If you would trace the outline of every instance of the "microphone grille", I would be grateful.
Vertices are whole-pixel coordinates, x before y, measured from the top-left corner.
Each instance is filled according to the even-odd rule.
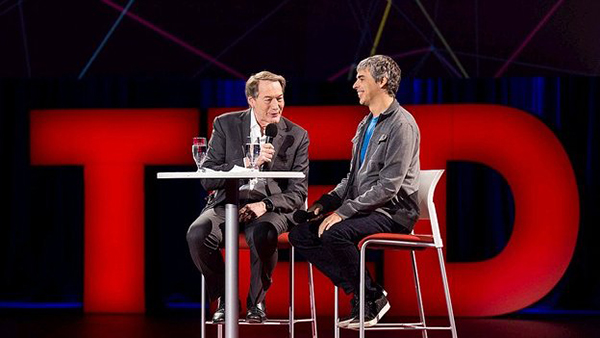
[[[265,136],[273,138],[278,135],[278,129],[276,124],[275,123],[271,123],[267,125],[265,129]]]

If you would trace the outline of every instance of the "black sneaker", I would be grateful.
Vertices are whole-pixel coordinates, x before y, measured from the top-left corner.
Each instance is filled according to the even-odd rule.
[[[365,327],[370,327],[375,325],[387,312],[390,308],[389,302],[385,294],[383,292],[377,299],[373,300],[366,300],[364,323]],[[346,326],[349,328],[355,329],[359,328],[360,324],[359,316],[358,315]]]
[[[352,298],[350,302],[351,304],[351,311],[349,315],[344,317],[340,318],[338,324],[339,327],[347,327],[349,323],[359,316],[359,295],[355,294]],[[387,296],[387,291],[383,289],[381,289],[382,292],[384,296]]]

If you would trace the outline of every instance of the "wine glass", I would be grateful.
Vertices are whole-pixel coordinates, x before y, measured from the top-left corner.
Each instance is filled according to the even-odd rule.
[[[205,171],[203,170],[205,169],[201,168],[206,158],[207,152],[207,143],[206,138],[202,137],[194,137],[193,139],[192,150],[193,157],[198,168],[198,171]]]

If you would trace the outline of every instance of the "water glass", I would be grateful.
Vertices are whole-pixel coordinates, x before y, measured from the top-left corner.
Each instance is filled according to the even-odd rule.
[[[193,157],[198,168],[198,171],[203,171],[203,168],[201,168],[206,158],[207,152],[207,143],[206,138],[202,137],[194,137],[193,139],[192,150]]]
[[[245,148],[244,149],[246,158],[248,159],[250,163],[249,167],[253,169],[257,169],[257,165],[256,164],[258,159],[260,155],[261,147],[260,143],[256,142],[249,142],[245,144]]]

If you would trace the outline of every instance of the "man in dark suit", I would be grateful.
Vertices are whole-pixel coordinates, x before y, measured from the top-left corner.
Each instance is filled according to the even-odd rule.
[[[303,179],[272,179],[260,180],[255,184],[240,186],[240,220],[250,249],[251,271],[250,287],[247,299],[247,320],[251,322],[263,322],[266,318],[264,299],[271,282],[271,276],[277,262],[277,237],[288,230],[293,221],[291,213],[295,210],[303,207],[307,196],[308,156],[308,136],[305,130],[283,117],[285,81],[283,77],[267,71],[263,71],[250,77],[246,84],[246,95],[250,108],[244,111],[227,113],[217,117],[214,121],[206,159],[203,166],[210,169],[227,171],[236,166],[248,166],[249,162],[244,153],[244,144],[249,140],[260,140],[261,150],[255,166],[275,171],[299,171],[307,176]],[[188,245],[194,263],[206,279],[208,292],[211,301],[218,300],[218,307],[213,316],[213,322],[224,322],[224,263],[219,249],[223,247],[224,235],[225,201],[224,180],[214,179],[200,180],[204,188],[211,192],[206,206],[190,227],[187,234]],[[271,122],[277,125],[278,133],[272,141],[265,136],[265,129]]]

